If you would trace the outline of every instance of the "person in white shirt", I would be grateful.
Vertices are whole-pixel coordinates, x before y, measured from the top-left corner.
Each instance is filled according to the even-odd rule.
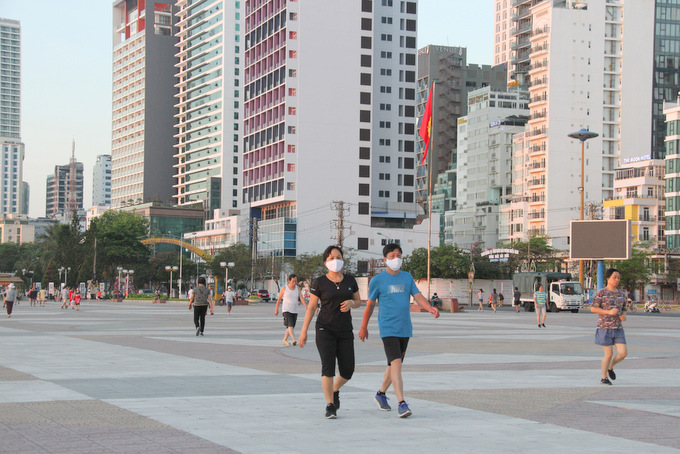
[[[275,309],[275,316],[277,316],[281,302],[283,301],[282,312],[284,323],[286,330],[283,340],[283,345],[287,346],[292,345],[286,340],[290,337],[293,346],[298,344],[294,336],[294,328],[296,324],[297,316],[297,308],[298,302],[302,302],[306,310],[307,306],[305,301],[300,299],[297,276],[294,274],[290,274],[287,285],[282,288],[278,297]]]
[[[236,296],[234,291],[229,286],[227,290],[224,294],[225,302],[227,306],[228,315],[230,315],[231,310],[234,303],[235,297]]]

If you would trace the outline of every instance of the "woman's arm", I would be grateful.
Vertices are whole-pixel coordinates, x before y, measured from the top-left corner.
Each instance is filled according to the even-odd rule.
[[[316,312],[317,307],[318,303],[318,297],[312,294],[310,297],[310,301],[306,310],[304,322],[302,327],[301,332],[298,338],[298,343],[302,349],[306,343],[307,339],[307,331],[313,317]]]

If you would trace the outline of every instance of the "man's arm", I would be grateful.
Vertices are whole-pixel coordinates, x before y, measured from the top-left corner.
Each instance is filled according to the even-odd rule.
[[[361,326],[358,335],[362,342],[368,338],[368,332],[367,328],[369,321],[374,309],[375,301],[369,299],[366,304],[366,308],[365,308]]]
[[[278,296],[275,308],[275,316],[279,315],[278,314],[278,310],[283,296],[285,291],[285,287],[283,287],[280,291],[279,296]]]
[[[414,299],[419,306],[420,306],[426,310],[437,318],[440,316],[439,312],[437,308],[430,305],[430,304],[427,300],[422,294],[423,293],[418,293],[414,295]]]

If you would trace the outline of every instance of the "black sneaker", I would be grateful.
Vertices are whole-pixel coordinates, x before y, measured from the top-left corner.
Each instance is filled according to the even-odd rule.
[[[611,380],[616,380],[616,373],[612,370],[614,369],[609,369],[608,371],[608,375]]]
[[[200,328],[197,327],[196,330],[196,336],[199,336],[200,332]]]
[[[546,328],[546,325],[544,324],[540,325],[544,328]]]
[[[340,402],[339,395],[339,391],[335,391],[333,394],[334,405],[336,409],[336,410],[340,409]]]
[[[607,378],[603,378],[600,383],[604,385],[612,385],[611,381]]]
[[[325,415],[326,419],[336,419],[337,416],[335,404],[331,403],[327,405]]]
[[[541,324],[538,324],[538,328],[541,328]]]

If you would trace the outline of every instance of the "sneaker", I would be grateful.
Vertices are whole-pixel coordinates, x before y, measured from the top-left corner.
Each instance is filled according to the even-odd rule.
[[[398,415],[399,418],[405,418],[411,415],[412,413],[408,406],[406,402],[401,402],[399,405],[398,410],[399,414]]]
[[[608,371],[608,375],[611,380],[616,380],[616,373],[612,370],[614,369],[609,369]]]
[[[340,402],[339,395],[339,391],[334,391],[333,395],[334,405],[336,409],[340,409]]]
[[[196,331],[196,336],[199,336],[200,332],[200,328],[197,328]]]
[[[326,409],[325,418],[328,419],[336,419],[337,416],[335,404],[331,403],[327,405]]]
[[[283,341],[283,345],[286,346],[290,346],[290,343],[286,341]]]
[[[376,393],[375,397],[375,401],[380,409],[380,410],[385,411],[390,411],[391,409],[390,405],[387,403],[388,399],[386,395],[384,394]]]
[[[204,336],[204,333],[202,332],[200,332],[200,336]]]
[[[544,324],[540,325],[544,328],[546,328],[546,325]]]
[[[612,385],[611,381],[607,378],[602,378],[604,379],[601,379],[600,383],[604,385]]]
[[[538,328],[541,328],[541,324],[538,324]]]
[[[297,341],[293,341],[292,345],[295,346],[297,345]]]

